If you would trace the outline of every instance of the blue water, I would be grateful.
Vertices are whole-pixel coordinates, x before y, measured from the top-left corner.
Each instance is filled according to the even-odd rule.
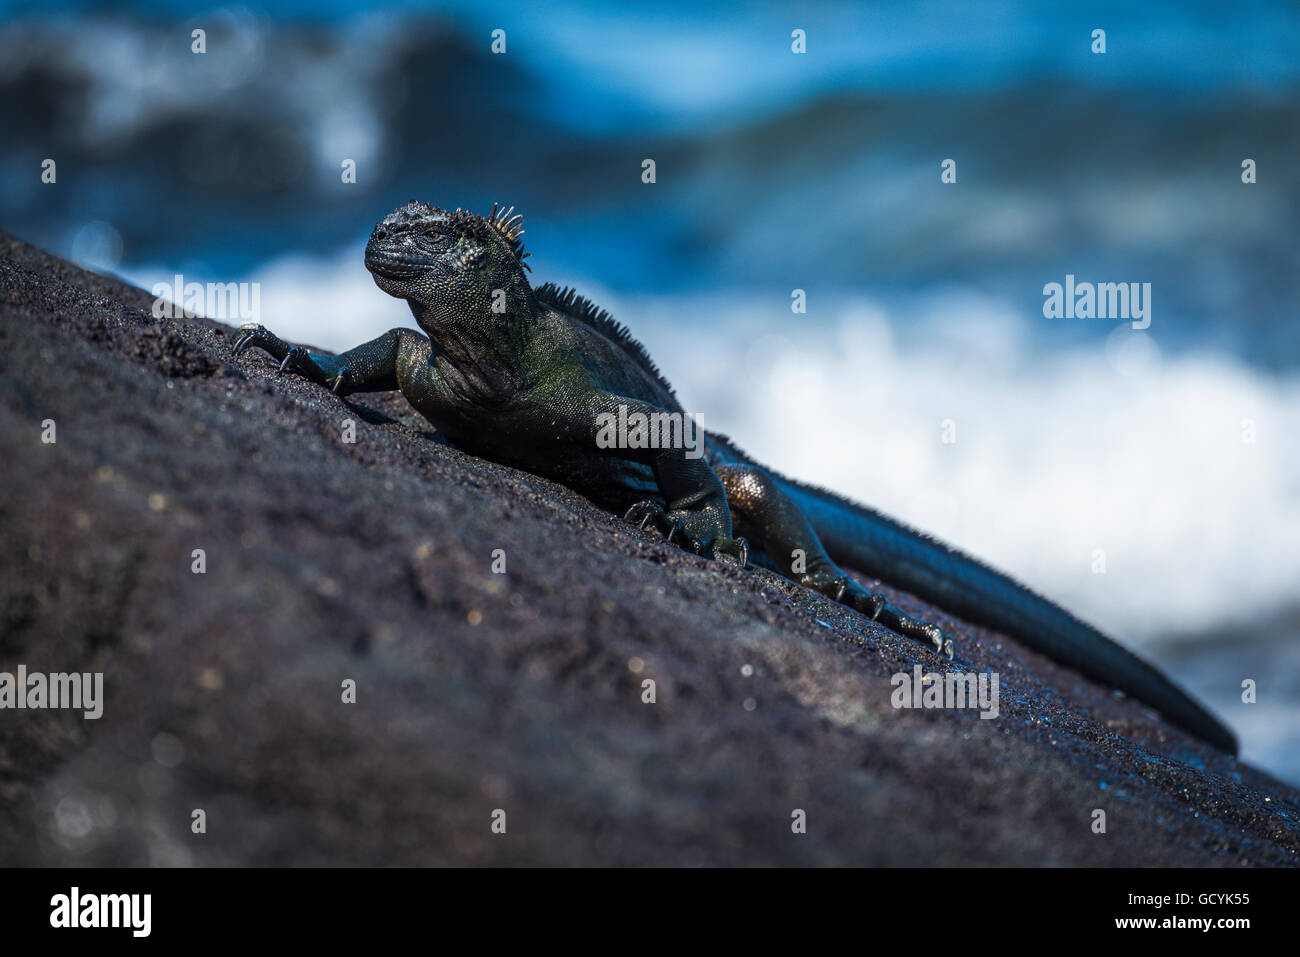
[[[535,265],[644,292],[742,287],[905,290],[958,280],[1033,313],[1042,284],[1065,275],[1154,282],[1159,286],[1166,344],[1211,344],[1273,367],[1300,359],[1291,287],[1297,267],[1296,90],[1300,75],[1300,17],[1288,3],[1235,4],[1230,10],[1176,3],[1091,5],[1091,12],[943,3],[821,5],[795,16],[774,5],[735,14],[677,3],[652,14],[611,17],[582,4],[449,4],[360,12],[343,3],[277,5],[272,12],[240,8],[165,20],[185,5],[145,4],[134,14],[94,14],[70,32],[72,12],[98,10],[98,4],[53,4],[40,18],[6,21],[0,39],[6,144],[0,174],[0,208],[10,229],[66,252],[86,222],[107,221],[121,237],[121,265],[179,259],[192,269],[240,274],[291,249],[325,253],[357,240],[384,210],[413,196],[477,209],[499,199],[522,207],[533,226]],[[30,169],[51,152],[65,159],[60,188],[44,189]],[[1039,328],[1058,341],[1101,334],[1078,324]],[[187,32],[200,23],[210,32],[210,52],[192,56]],[[1259,164],[1260,183],[1243,189],[1238,166],[1246,153]],[[940,185],[937,165],[949,156],[958,162],[958,188]],[[359,183],[343,189],[337,172],[342,157],[359,162]],[[640,183],[641,161],[650,156],[660,167],[656,185]],[[789,52],[793,25],[808,31],[808,54]],[[1108,53],[1088,52],[1095,25],[1108,29]],[[490,55],[491,30],[506,30],[507,54]]]
[[[613,13],[594,4],[284,2],[273,7],[49,2],[38,10],[0,0],[0,226],[49,249],[148,286],[182,272],[189,280],[262,282],[262,321],[291,337],[343,349],[410,317],[372,285],[359,256],[371,223],[408,198],[480,209],[502,200],[524,211],[535,279],[577,283],[642,337],[694,412],[782,470],[849,492],[988,558],[1153,656],[1247,730],[1246,755],[1300,781],[1300,713],[1294,681],[1278,686],[1247,714],[1231,711],[1242,669],[1273,660],[1291,675],[1300,568],[1300,332],[1295,284],[1300,274],[1300,9],[1288,2],[1024,4],[920,2],[721,6],[680,2]],[[1065,279],[1151,283],[1152,324],[1140,332],[1118,321],[1044,319],[1042,287]],[[207,29],[208,53],[189,52],[193,27]],[[58,184],[40,183],[40,162],[57,159]],[[940,162],[957,161],[957,184],[940,183]],[[342,159],[357,161],[358,183],[340,182]],[[1090,53],[1093,29],[1107,30],[1107,53]],[[1242,159],[1256,160],[1258,183],[1241,183]],[[790,312],[792,289],[806,291],[807,314]],[[807,54],[790,52],[793,29],[806,30]],[[493,29],[506,31],[506,54],[490,53]],[[655,159],[657,182],[641,182],[643,159]],[[952,420],[958,442],[940,442],[941,423]]]

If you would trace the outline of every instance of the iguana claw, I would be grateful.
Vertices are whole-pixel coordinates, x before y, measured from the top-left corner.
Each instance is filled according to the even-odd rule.
[[[889,604],[885,595],[868,591],[851,578],[831,566],[806,573],[798,579],[799,583],[857,611],[871,620],[879,622],[898,634],[932,645],[936,651],[952,660],[955,655],[953,640],[936,625],[907,616],[899,609]]]
[[[655,527],[666,535],[670,527],[667,514],[662,505],[650,500],[644,500],[636,503],[628,509],[624,516],[624,521],[637,524],[641,530],[645,530],[648,524],[654,523]]]
[[[739,564],[741,568],[746,567],[748,559],[748,542],[742,538],[733,539],[720,537],[711,543],[704,542],[691,534],[683,518],[671,516],[662,505],[652,500],[644,500],[634,504],[624,515],[624,520],[644,530],[651,525],[664,536],[667,542],[677,544],[684,550],[696,554]]]
[[[897,615],[897,622],[888,622],[889,627],[903,635],[924,641],[928,641],[938,653],[952,660],[955,656],[955,651],[953,639],[942,631],[938,626],[931,623],[921,621],[896,613],[896,610],[889,609]]]
[[[741,569],[746,568],[748,563],[749,546],[747,540],[741,536],[733,539],[717,539],[712,544],[712,555],[714,559],[737,565]]]
[[[240,333],[237,337],[232,349],[233,354],[237,356],[253,346],[260,347],[275,357],[277,353],[286,351],[287,347],[280,339],[260,324],[250,323],[241,327]]]
[[[747,539],[743,537],[737,537],[735,541],[739,551],[739,561],[741,568],[745,568],[748,563],[749,547]]]
[[[279,372],[291,371],[309,373],[316,364],[311,360],[307,349],[300,346],[291,346],[280,363]]]
[[[355,380],[349,366],[341,366],[332,374],[326,371],[305,347],[289,345],[260,324],[250,323],[242,327],[231,350],[236,356],[253,347],[260,348],[279,361],[279,372],[295,372],[330,388],[333,393],[341,397],[354,390]]]
[[[624,516],[624,521],[638,524],[639,529],[644,530],[649,523],[656,518],[656,512],[653,507],[653,503],[643,502],[638,502],[627,511]],[[662,508],[658,508],[659,513],[662,513]],[[638,523],[637,514],[641,516]]]

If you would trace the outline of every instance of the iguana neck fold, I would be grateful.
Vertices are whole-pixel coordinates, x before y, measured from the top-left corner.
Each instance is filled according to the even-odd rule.
[[[476,395],[499,395],[521,386],[519,370],[528,367],[524,360],[528,350],[529,330],[534,305],[531,294],[512,289],[506,293],[507,308],[502,312],[492,312],[492,292],[446,301],[431,301],[410,300],[409,304],[418,325],[429,337],[440,362],[452,366],[472,388]]]

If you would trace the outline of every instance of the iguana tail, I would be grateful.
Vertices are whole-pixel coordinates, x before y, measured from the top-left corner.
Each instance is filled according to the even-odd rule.
[[[981,562],[877,512],[829,492],[782,478],[781,482],[812,525],[832,559],[916,595],[957,616],[1011,636],[1023,644],[1084,675],[1123,692],[1159,710],[1168,720],[1234,756],[1239,746],[1233,733],[1214,715],[1154,667],[1045,598]]]
[[[772,473],[809,521],[832,560],[914,594],[955,615],[1010,636],[1030,648],[1098,682],[1117,689],[1160,711],[1168,720],[1222,750],[1236,756],[1238,747],[1235,736],[1219,719],[1151,665],[1053,603],[1005,575],[943,543],[871,509],[830,492]],[[720,435],[734,457],[754,462]]]

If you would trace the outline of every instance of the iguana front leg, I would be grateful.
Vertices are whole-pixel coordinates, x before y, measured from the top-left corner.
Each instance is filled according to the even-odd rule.
[[[252,347],[258,347],[280,361],[280,369],[297,372],[329,388],[340,396],[361,392],[392,391],[398,389],[397,366],[403,337],[418,334],[399,328],[390,330],[382,336],[337,356],[310,353],[304,347],[290,345],[260,325],[244,326],[232,350],[237,355]]]

